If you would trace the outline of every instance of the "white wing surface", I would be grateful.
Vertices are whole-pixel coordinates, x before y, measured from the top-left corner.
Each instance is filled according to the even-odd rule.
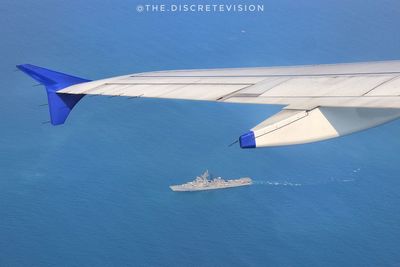
[[[296,144],[317,141],[344,135],[375,126],[400,117],[400,61],[382,61],[378,62],[300,66],[256,68],[166,71],[141,73],[82,83],[75,84],[56,91],[57,94],[78,95],[97,95],[197,100],[224,102],[285,105],[284,110],[256,126],[249,132],[239,137],[241,147],[246,148]]]

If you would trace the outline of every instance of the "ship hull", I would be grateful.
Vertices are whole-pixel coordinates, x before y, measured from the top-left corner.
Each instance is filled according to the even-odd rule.
[[[196,187],[186,187],[179,185],[174,185],[170,186],[170,189],[175,192],[184,192],[201,191],[212,190],[221,189],[225,189],[237,187],[253,185],[251,181],[249,182],[234,184],[227,184],[218,186],[214,186]]]

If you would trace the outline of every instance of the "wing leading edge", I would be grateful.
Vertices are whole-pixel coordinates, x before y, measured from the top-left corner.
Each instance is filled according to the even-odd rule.
[[[197,70],[165,71],[141,73],[91,81],[67,75],[79,79],[72,83],[57,87],[54,93],[62,99],[76,96],[80,99],[84,95],[97,95],[195,100],[240,103],[265,104],[276,104],[286,106],[281,112],[267,119],[239,138],[241,148],[249,148],[298,144],[323,140],[340,136],[373,127],[400,117],[400,61],[383,61],[377,62],[283,67]],[[34,78],[48,73],[34,73],[39,67],[25,64],[19,66],[32,66],[33,72],[27,73]],[[55,124],[62,124],[68,115],[69,109],[64,119]]]

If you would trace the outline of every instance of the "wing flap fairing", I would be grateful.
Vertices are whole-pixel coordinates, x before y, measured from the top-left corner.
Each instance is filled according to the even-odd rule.
[[[240,137],[240,144],[242,148],[249,148],[279,146],[309,143],[346,135],[373,127],[390,121],[400,117],[400,109],[384,109],[352,108],[318,107],[308,111],[304,110],[284,110],[275,115],[256,126],[250,132],[246,133]]]

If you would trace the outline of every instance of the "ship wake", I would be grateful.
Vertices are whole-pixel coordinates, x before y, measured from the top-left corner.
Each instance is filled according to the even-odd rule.
[[[291,186],[295,187],[302,186],[302,184],[300,183],[294,183],[285,181],[281,182],[275,181],[271,181],[265,180],[267,181],[256,180],[258,181],[253,181],[253,184],[256,185],[260,185],[277,186]]]

